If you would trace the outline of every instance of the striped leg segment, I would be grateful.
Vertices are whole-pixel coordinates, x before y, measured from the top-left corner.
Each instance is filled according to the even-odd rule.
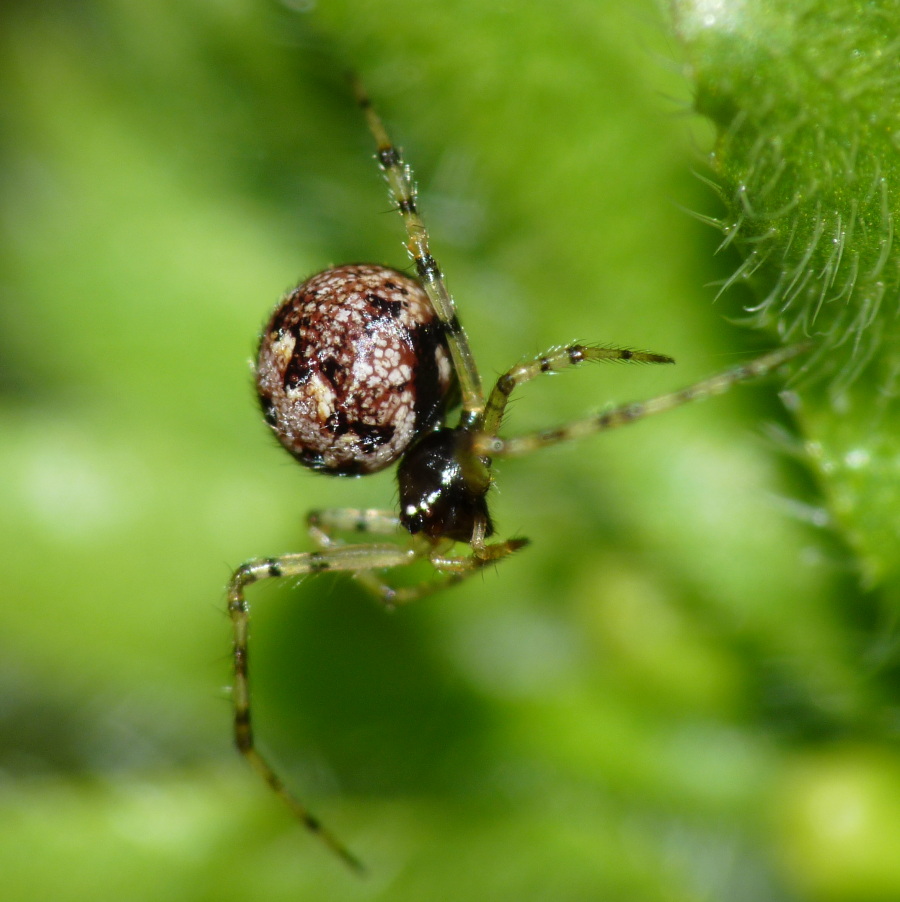
[[[398,516],[392,512],[376,509],[355,509],[348,508],[311,511],[306,518],[310,536],[318,547],[324,550],[342,547],[340,540],[335,538],[334,533],[380,535],[404,535],[409,545],[409,535],[401,527]],[[454,583],[462,579],[454,574],[443,574],[438,578],[427,580],[418,586],[398,588],[393,586],[374,569],[354,572],[353,577],[387,608],[391,609],[399,605],[409,603]],[[413,539],[411,560],[429,555],[433,547],[430,542],[417,543]]]
[[[329,509],[309,512],[307,520],[311,537],[322,551],[342,547],[340,541],[334,538],[334,532],[377,534],[403,534],[411,544],[413,558],[428,559],[438,574],[414,586],[402,587],[391,586],[376,570],[356,571],[353,577],[389,609],[405,605],[461,582],[484,567],[497,562],[527,544],[527,539],[515,539],[487,545],[482,540],[471,554],[463,556],[447,556],[442,553],[442,546],[420,536],[411,538],[401,527],[397,516],[391,512],[374,509]]]
[[[365,116],[370,130],[376,141],[378,161],[386,176],[391,194],[402,217],[408,237],[407,250],[416,268],[418,276],[444,328],[460,386],[463,410],[473,416],[481,413],[484,403],[482,384],[465,332],[459,320],[454,302],[439,266],[431,252],[428,232],[418,212],[414,178],[411,168],[403,162],[400,151],[391,141],[383,124],[361,84],[355,80],[354,87],[357,101]]]
[[[339,544],[334,538],[334,533],[364,535],[396,535],[402,532],[398,516],[395,512],[379,509],[333,508],[334,509],[312,510],[306,516],[307,527],[311,536],[318,546],[323,549]]]
[[[527,544],[523,538],[482,546],[465,557],[444,556],[430,540],[413,538],[412,546],[406,547],[392,544],[342,545],[328,534],[330,528],[371,532],[391,531],[397,528],[396,517],[383,511],[350,509],[313,512],[309,518],[311,533],[322,549],[318,552],[289,554],[279,557],[253,560],[239,567],[232,576],[227,593],[228,609],[233,625],[233,726],[235,743],[239,751],[305,827],[320,838],[326,846],[354,871],[363,872],[363,865],[335,835],[323,825],[290,790],[256,746],[252,724],[249,672],[249,634],[250,612],[245,596],[245,588],[264,579],[296,577],[330,571],[350,572],[388,607],[409,603],[441,588],[458,583],[488,565],[496,562]],[[412,587],[396,588],[389,586],[375,571],[408,565],[419,559],[429,559],[439,573],[439,577]]]
[[[586,362],[607,361],[630,361],[648,363],[675,363],[674,359],[665,355],[627,349],[587,346],[579,344],[574,344],[561,348],[556,348],[512,368],[499,378],[488,399],[484,416],[482,431],[491,436],[498,431],[510,396],[515,388],[545,373],[556,373]]]
[[[518,538],[481,546],[471,554],[459,557],[442,555],[437,549],[428,558],[440,576],[410,587],[395,588],[388,585],[376,574],[372,572],[355,575],[387,606],[391,608],[411,603],[440,590],[456,585],[488,566],[496,563],[528,544],[528,539]]]
[[[522,537],[484,545],[469,555],[462,557],[446,557],[436,554],[431,557],[432,564],[440,570],[456,576],[461,579],[499,561],[530,544],[530,540]]]
[[[730,389],[733,385],[760,377],[807,350],[809,345],[792,346],[774,351],[751,362],[716,375],[674,392],[641,402],[630,403],[557,428],[543,430],[507,439],[502,438],[487,431],[475,439],[474,446],[477,453],[493,457],[509,457],[527,454],[540,448],[584,437],[631,423],[643,418],[722,393]]]
[[[372,545],[337,547],[319,552],[291,554],[280,557],[250,561],[236,570],[230,582],[227,594],[229,614],[232,620],[234,637],[233,656],[234,675],[233,690],[233,723],[235,743],[240,752],[306,828],[319,837],[343,862],[358,873],[364,870],[362,864],[333,833],[329,831],[287,787],[269,763],[256,748],[252,725],[249,679],[249,609],[244,593],[246,587],[263,579],[300,576],[328,571],[354,571],[401,566],[412,562],[416,553],[390,544]]]

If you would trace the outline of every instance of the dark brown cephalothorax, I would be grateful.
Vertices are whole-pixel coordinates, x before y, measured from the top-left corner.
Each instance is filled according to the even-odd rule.
[[[509,399],[517,387],[540,376],[597,361],[673,363],[672,357],[629,349],[572,344],[553,348],[504,372],[486,396],[469,344],[419,212],[413,176],[361,88],[356,96],[375,139],[378,159],[406,229],[407,248],[419,280],[380,265],[342,265],[314,275],[282,299],[267,324],[259,346],[256,381],[265,420],[288,451],[304,465],[331,475],[365,475],[397,463],[399,511],[343,508],[309,512],[306,522],[316,550],[250,560],[235,571],[228,588],[228,606],[234,628],[233,732],[238,749],[303,824],[354,870],[362,868],[358,860],[288,789],[256,747],[252,726],[249,680],[249,612],[245,587],[266,578],[294,578],[330,571],[349,572],[387,607],[394,607],[460,581],[526,546],[526,538],[486,541],[495,533],[488,509],[493,459],[524,455],[549,446],[627,425],[651,415],[725,391],[733,385],[766,374],[803,351],[803,346],[786,347],[675,392],[605,410],[562,425],[505,439],[499,433]],[[429,561],[435,574],[424,584],[396,587],[385,574],[418,561]],[[458,399],[461,409],[458,425],[450,427],[445,418]],[[346,545],[340,536],[367,534],[366,542]]]
[[[405,454],[398,467],[400,525],[413,535],[422,533],[432,539],[448,538],[458,542],[471,543],[478,529],[482,530],[482,538],[489,538],[494,532],[487,505],[487,493],[490,486],[489,468],[485,459],[472,454],[465,446],[470,442],[470,434],[464,429],[441,428],[426,434]]]
[[[414,439],[442,419],[455,382],[445,335],[424,289],[418,282],[392,268],[358,263],[336,267],[313,276],[285,296],[272,315],[261,337],[256,366],[256,384],[265,419],[286,449],[303,464],[332,475],[356,475],[376,472],[392,464],[405,452]]]

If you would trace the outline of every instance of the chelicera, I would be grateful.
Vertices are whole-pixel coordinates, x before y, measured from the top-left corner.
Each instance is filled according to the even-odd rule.
[[[499,435],[508,400],[517,387],[545,373],[554,373],[589,362],[612,360],[667,364],[675,362],[667,355],[625,349],[574,344],[550,350],[503,373],[486,396],[464,331],[418,210],[413,176],[361,88],[356,95],[375,140],[378,160],[406,229],[406,245],[417,277],[377,264],[342,265],[312,276],[282,299],[263,330],[256,363],[256,385],[265,420],[283,446],[303,465],[332,476],[361,476],[398,464],[399,510],[334,509],[309,512],[306,523],[317,550],[251,560],[236,569],[228,586],[228,606],[234,629],[234,731],[237,748],[301,821],[350,867],[361,869],[358,859],[292,794],[254,744],[248,671],[249,610],[244,589],[261,580],[338,571],[349,572],[387,607],[404,604],[459,581],[525,547],[526,538],[496,539],[488,505],[494,459],[525,455],[545,447],[629,424],[648,416],[725,391],[733,385],[766,374],[804,350],[797,346],[776,350],[753,361],[671,393],[610,409],[561,426],[512,437]],[[395,588],[384,574],[422,559],[433,565],[434,577],[419,586]],[[365,533],[385,540],[344,545],[336,536]],[[457,406],[461,409],[456,425],[447,425],[447,415]]]

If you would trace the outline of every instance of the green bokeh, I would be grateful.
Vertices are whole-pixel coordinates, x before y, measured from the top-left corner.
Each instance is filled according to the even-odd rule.
[[[674,42],[651,4],[580,2],[522,5],[331,2],[311,11],[296,2],[7,3],[0,19],[0,84],[3,90],[0,273],[0,517],[7,589],[0,652],[0,870],[8,899],[245,900],[249,899],[874,900],[900,894],[900,874],[878,850],[900,847],[893,626],[856,583],[849,550],[821,524],[820,500],[796,460],[773,380],[586,443],[499,466],[495,511],[501,534],[528,534],[534,546],[480,579],[389,616],[343,579],[252,589],[255,703],[260,736],[300,794],[367,863],[372,876],[358,882],[296,826],[232,751],[229,735],[229,632],[222,591],[231,569],[249,556],[308,548],[301,521],[310,506],[389,506],[391,475],[335,482],[300,470],[266,436],[253,402],[247,365],[258,327],[284,288],[329,263],[370,260],[405,266],[400,233],[343,75],[358,68],[419,177],[423,208],[486,381],[523,356],[578,338],[672,353],[679,368],[600,367],[527,386],[507,428],[551,425],[608,401],[648,397],[752,357],[754,337],[727,325],[739,301],[711,299],[736,262],[713,257],[716,238],[679,208],[709,209],[715,202],[690,172],[710,132],[693,117]]]

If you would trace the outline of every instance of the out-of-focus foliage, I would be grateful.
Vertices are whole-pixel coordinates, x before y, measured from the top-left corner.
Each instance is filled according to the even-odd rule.
[[[897,726],[896,651],[888,598],[860,588],[855,557],[827,521],[804,467],[785,454],[792,428],[776,397],[777,379],[595,440],[500,466],[494,509],[501,533],[529,535],[535,544],[493,573],[390,616],[343,579],[254,588],[253,672],[259,735],[299,792],[369,865],[371,877],[358,882],[290,819],[231,750],[227,694],[229,631],[221,590],[232,568],[250,556],[307,548],[301,520],[308,507],[391,505],[391,475],[334,481],[303,472],[267,439],[251,396],[247,366],[259,325],[284,288],[329,263],[370,260],[405,266],[400,233],[343,74],[357,68],[419,175],[423,208],[486,380],[523,356],[577,338],[673,353],[679,368],[599,367],[528,386],[507,422],[509,431],[558,422],[608,401],[647,397],[749,358],[761,345],[726,323],[742,302],[704,287],[734,272],[736,260],[714,256],[715,237],[678,208],[711,209],[715,201],[689,171],[710,141],[708,126],[692,117],[677,45],[650,4],[573,2],[508,6],[471,2],[298,3],[94,0],[76,4],[7,3],[0,14],[0,290],[0,510],[6,598],[0,652],[0,870],[9,899],[244,899],[871,900],[900,895],[900,769],[892,752]]]

